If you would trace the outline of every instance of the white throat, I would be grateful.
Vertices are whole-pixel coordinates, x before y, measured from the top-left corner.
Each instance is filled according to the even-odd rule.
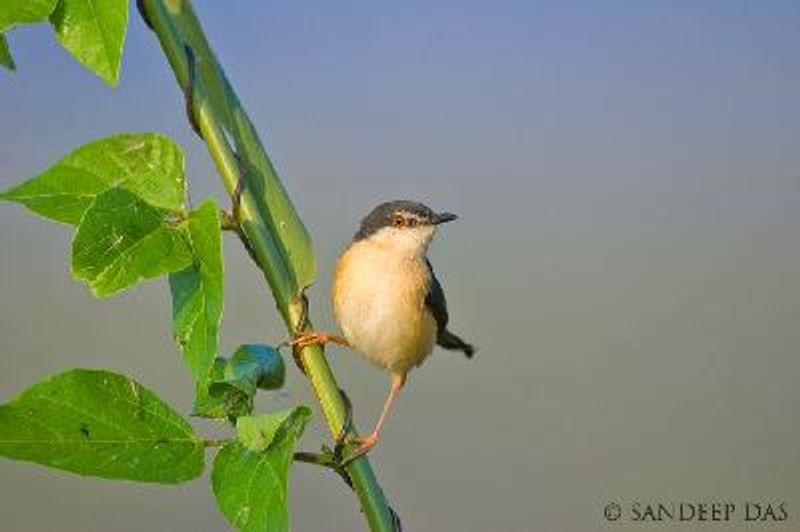
[[[417,227],[409,228],[383,227],[368,238],[367,240],[410,258],[420,259],[424,258],[436,231],[436,227],[429,225],[423,225]]]

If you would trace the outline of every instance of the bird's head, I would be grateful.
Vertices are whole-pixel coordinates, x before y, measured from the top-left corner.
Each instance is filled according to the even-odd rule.
[[[354,241],[368,240],[377,242],[393,247],[402,252],[414,255],[425,254],[439,224],[445,223],[457,219],[456,215],[449,213],[437,213],[421,203],[404,200],[399,200],[380,204],[375,208],[362,220],[360,228],[354,237]]]

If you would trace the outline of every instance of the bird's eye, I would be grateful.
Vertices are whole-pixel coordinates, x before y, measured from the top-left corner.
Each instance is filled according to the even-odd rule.
[[[394,226],[399,228],[404,226],[405,222],[402,216],[398,215],[393,217],[393,221],[392,222]]]

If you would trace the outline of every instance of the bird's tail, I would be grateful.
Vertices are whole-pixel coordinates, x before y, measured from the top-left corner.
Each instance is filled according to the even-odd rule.
[[[448,350],[455,350],[462,351],[469,359],[473,356],[475,349],[472,345],[467,343],[459,337],[446,329],[439,330],[437,341],[438,345]]]

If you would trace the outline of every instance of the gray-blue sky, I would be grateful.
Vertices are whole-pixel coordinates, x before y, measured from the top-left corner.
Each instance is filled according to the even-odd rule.
[[[800,400],[800,240],[800,105],[800,5],[796,2],[405,2],[396,6],[362,2],[256,2],[196,3],[211,40],[260,131],[315,240],[321,276],[312,293],[320,324],[333,327],[326,295],[332,263],[362,215],[380,200],[407,196],[462,215],[436,241],[432,258],[449,296],[453,327],[481,348],[470,364],[443,351],[413,375],[375,455],[385,487],[412,530],[595,530],[603,527],[602,502],[610,498],[717,499],[773,498],[798,506],[800,425],[791,407]],[[67,277],[68,231],[40,222],[15,207],[0,206],[0,334],[5,340],[0,375],[2,399],[49,373],[72,366],[102,366],[131,373],[185,410],[191,399],[189,380],[170,341],[166,287],[154,282],[114,302],[95,302]],[[80,143],[123,130],[157,130],[174,136],[187,150],[194,199],[220,190],[209,159],[186,125],[181,97],[156,41],[133,10],[119,88],[111,90],[71,60],[44,28],[22,28],[9,35],[19,72],[0,74],[0,188],[32,175]],[[143,513],[153,528],[216,529],[223,525],[201,481],[177,492],[67,478],[27,465],[2,462],[3,480],[3,512],[17,530],[42,530],[59,523],[70,529],[139,530]],[[227,240],[229,296],[223,343],[228,350],[241,341],[275,341],[283,334],[246,258],[233,239]],[[296,470],[293,505],[298,530],[351,529],[361,518],[334,480],[302,467]],[[333,365],[354,398],[361,427],[373,422],[388,384],[384,377],[345,351],[333,351]],[[311,399],[300,376],[291,376],[288,395],[264,400],[262,407]],[[24,501],[34,498],[49,510],[31,513]],[[322,433],[316,428],[305,441],[310,447]]]

